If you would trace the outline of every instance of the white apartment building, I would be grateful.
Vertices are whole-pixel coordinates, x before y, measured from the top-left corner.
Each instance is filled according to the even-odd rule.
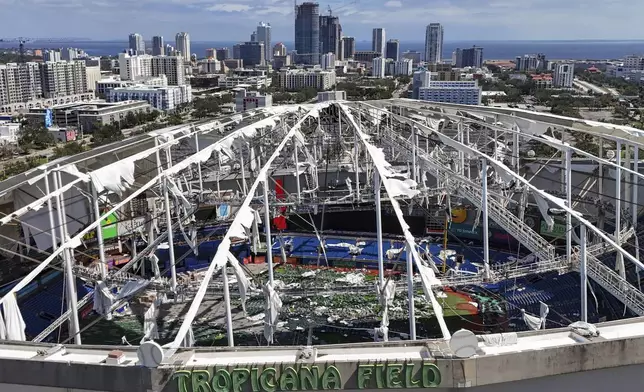
[[[267,94],[263,95],[257,92],[250,92],[244,87],[251,87],[249,86],[243,86],[235,89],[235,106],[236,112],[242,112],[253,109],[259,108],[272,107],[272,94]]]
[[[178,106],[192,101],[192,93],[190,85],[172,86],[152,86],[140,84],[132,86],[114,88],[109,90],[106,96],[108,102],[139,101],[147,101],[153,108],[163,111],[172,111]]]
[[[336,58],[335,54],[330,52],[331,53],[324,54],[321,58],[321,68],[324,69],[334,69],[335,67]]]
[[[429,87],[420,87],[418,99],[426,101],[470,105],[481,105],[481,93],[482,89],[478,86],[478,81],[473,81],[430,81]]]
[[[134,80],[156,76],[165,75],[169,85],[182,85],[186,84],[184,61],[183,57],[179,56],[159,56],[143,55],[131,56],[122,52],[119,56],[119,67],[121,80]]]
[[[45,62],[40,64],[40,68],[43,97],[50,98],[78,94],[87,93],[89,89],[87,84],[86,65],[84,61],[59,61],[55,62]]]
[[[404,75],[411,76],[413,72],[413,60],[411,59],[400,59],[394,63],[394,74],[397,75]]]
[[[574,72],[574,64],[570,63],[557,63],[554,67],[553,79],[552,83],[553,87],[562,88],[573,88]]]
[[[284,89],[290,91],[296,90],[307,87],[313,87],[322,90],[327,90],[333,87],[336,83],[336,77],[335,70],[324,70],[318,69],[308,70],[299,69],[295,70],[281,70],[278,75],[279,86]]]
[[[96,89],[96,82],[100,81],[102,78],[101,69],[100,71],[100,66],[86,66],[86,75],[88,91],[92,91],[93,93]]]
[[[623,67],[628,69],[631,70],[644,70],[644,56],[636,55],[630,55],[625,57],[623,63]]]
[[[7,64],[0,64],[0,107],[14,103],[32,101],[43,97],[40,71],[38,63],[33,62],[29,62],[24,64],[17,64],[13,63]]]
[[[372,76],[378,78],[384,78],[385,76],[386,65],[386,61],[384,57],[379,57],[372,60]]]

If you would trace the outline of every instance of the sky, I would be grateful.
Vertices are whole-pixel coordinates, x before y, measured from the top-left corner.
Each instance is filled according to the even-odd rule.
[[[644,1],[632,0],[431,0],[332,0],[320,3],[321,12],[326,13],[329,5],[340,18],[344,33],[360,40],[370,40],[372,27],[385,27],[387,37],[412,42],[424,41],[424,28],[428,23],[437,22],[444,24],[446,41],[471,40],[499,40],[642,39],[644,35]],[[99,40],[125,40],[129,33],[139,32],[149,41],[154,34],[172,38],[179,31],[189,31],[192,41],[246,41],[259,21],[271,23],[273,30],[273,41],[293,41],[293,2],[288,0],[0,0],[2,19],[0,26],[0,37],[62,38],[66,37],[87,38]]]

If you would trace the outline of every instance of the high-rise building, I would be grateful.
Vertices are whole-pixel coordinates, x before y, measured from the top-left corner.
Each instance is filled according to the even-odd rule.
[[[241,49],[241,44],[235,44],[233,47],[233,59],[239,59],[241,58],[241,54],[240,47]]]
[[[372,76],[378,78],[384,78],[385,76],[385,69],[386,59],[382,57],[379,57],[372,60]]]
[[[272,61],[272,50],[271,35],[272,35],[271,31],[271,27],[270,23],[260,22],[257,27],[257,34],[256,41],[263,43],[264,47],[264,58],[266,62]]]
[[[29,101],[42,98],[42,91],[41,74],[39,68],[39,64],[34,62],[28,62],[23,64],[17,64],[13,63],[7,64],[0,64],[0,106]]]
[[[402,55],[403,60],[404,59],[411,59],[413,62],[414,66],[416,66],[421,63],[421,59],[422,55],[420,52],[416,51],[405,51]]]
[[[354,37],[344,36],[346,37],[342,37],[343,47],[343,59],[353,59],[356,51],[355,44],[355,39]]]
[[[398,61],[400,56],[400,45],[398,40],[394,39],[391,39],[387,41],[386,46],[386,58],[391,59],[395,60],[393,61]]]
[[[429,86],[419,88],[419,94],[418,99],[426,101],[467,105],[481,105],[482,88],[478,86],[478,80],[468,81],[434,81],[430,80]]]
[[[62,57],[60,51],[54,50],[46,50],[44,54],[44,61],[61,61]]]
[[[412,99],[419,99],[420,89],[425,87],[429,87],[431,75],[427,69],[423,68],[419,68],[418,70],[413,73],[412,86]]]
[[[338,17],[330,15],[320,15],[320,50],[322,54],[333,53],[338,58],[342,56],[340,49],[341,45],[340,45],[342,30]]]
[[[439,63],[442,61],[443,39],[443,35],[444,31],[442,25],[439,23],[431,23],[426,27],[425,46],[425,61],[432,64]]]
[[[143,39],[142,35],[141,35],[137,33],[133,33],[129,35],[129,48],[132,52],[134,54],[145,54],[145,43]]]
[[[258,32],[254,31],[252,32],[251,33],[250,38],[250,42],[257,42],[257,33]]]
[[[64,48],[61,52],[61,56],[62,60],[71,61],[77,58],[78,56],[77,50],[74,48]]]
[[[205,50],[206,59],[214,59],[216,56],[216,49],[212,48],[209,48]]]
[[[321,68],[324,69],[335,69],[335,65],[336,57],[334,53],[328,52],[330,53],[323,54],[321,58]]]
[[[273,56],[286,56],[287,54],[287,49],[285,45],[283,43],[279,42],[273,47]]]
[[[295,62],[305,64],[320,64],[320,32],[319,3],[305,2],[296,6],[295,25],[295,47],[298,57]]]
[[[559,63],[554,66],[553,83],[553,87],[566,88],[572,88],[574,79],[574,64],[570,63]]]
[[[265,54],[264,46],[263,42],[246,42],[240,45],[240,59],[242,59],[244,66],[258,66],[265,64],[264,52]]]
[[[86,72],[86,65],[84,61],[59,61],[57,62],[47,62],[41,63],[40,68],[43,96],[46,98],[53,98],[70,95],[86,93],[88,90]]]
[[[186,32],[181,32],[176,34],[175,41],[176,50],[179,51],[185,62],[191,62],[190,39],[190,35]]]
[[[159,55],[164,55],[165,51],[164,40],[162,36],[154,36],[152,39],[152,55],[158,56]]]
[[[220,48],[216,50],[216,59],[220,61],[227,60],[229,57],[230,59],[230,50],[226,47],[222,48]]]
[[[374,28],[372,32],[372,51],[380,53],[381,56],[384,57],[386,56],[385,39],[385,32],[384,28]]]
[[[413,61],[410,59],[400,59],[394,63],[394,75],[404,75],[408,76],[412,75],[413,71]]]
[[[453,56],[453,65],[458,68],[471,67],[481,68],[483,64],[483,48],[474,46],[472,48],[466,49],[462,49],[458,48],[454,51]]]
[[[120,76],[122,80],[137,80],[154,76],[166,75],[168,85],[182,85],[186,84],[185,73],[185,69],[183,56],[157,56],[145,55],[131,56],[126,53],[121,53],[119,56],[119,62]]]

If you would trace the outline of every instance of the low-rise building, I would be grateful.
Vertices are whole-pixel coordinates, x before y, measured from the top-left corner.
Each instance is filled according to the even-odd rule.
[[[344,91],[326,91],[324,92],[319,92],[317,95],[317,102],[321,102],[337,100],[346,100],[346,92]]]
[[[333,87],[336,83],[336,76],[334,70],[328,70],[316,69],[308,70],[299,69],[295,70],[281,70],[278,75],[279,87],[288,91],[292,91],[308,87],[312,87],[321,90],[327,90]]]
[[[531,79],[537,89],[547,89],[552,88],[553,84],[553,79],[552,75],[546,74],[534,74],[536,75],[531,75]]]
[[[121,122],[130,113],[150,112],[153,108],[146,101],[128,101],[113,103],[98,100],[89,102],[78,102],[52,106],[49,108],[37,108],[31,109],[25,115],[28,121],[37,124],[44,124],[45,118],[47,111],[51,110],[52,114],[53,125],[57,127],[75,129],[82,133],[91,133],[99,126]]]
[[[192,91],[190,85],[174,86],[159,86],[133,85],[135,86],[121,87],[110,89],[106,97],[108,102],[117,102],[142,100],[147,102],[153,107],[158,110],[165,111],[172,111],[182,104],[188,103],[192,101]]]
[[[10,122],[0,121],[0,145],[11,144],[16,144],[18,137],[18,132],[20,128],[20,123],[14,123]]]
[[[271,80],[265,76],[253,76],[249,77],[239,76],[224,76],[218,79],[218,87],[223,88],[231,89],[237,87],[241,85],[247,85],[253,89],[260,89],[271,85]]]
[[[133,80],[123,80],[118,76],[102,79],[96,82],[96,93],[100,96],[107,96],[109,90],[116,88],[122,88],[140,85],[151,86],[164,87],[168,85],[167,77],[164,74],[156,77],[144,77]]]
[[[222,68],[221,61],[211,58],[205,60],[201,60],[197,63],[198,67],[199,73],[206,74],[212,74],[221,72]]]
[[[236,112],[245,112],[243,111],[259,108],[272,107],[272,94],[267,94],[263,95],[255,91],[251,92],[246,89],[245,87],[240,87],[235,89],[235,106]]]

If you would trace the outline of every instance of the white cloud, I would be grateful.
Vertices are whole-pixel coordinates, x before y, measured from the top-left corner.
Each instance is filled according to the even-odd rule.
[[[402,2],[398,0],[390,0],[385,3],[384,4],[385,7],[393,8],[397,8],[402,7]]]
[[[207,8],[207,10],[211,11],[234,12],[241,12],[250,10],[252,8],[248,5],[242,4],[224,3],[222,4],[216,4]]]

